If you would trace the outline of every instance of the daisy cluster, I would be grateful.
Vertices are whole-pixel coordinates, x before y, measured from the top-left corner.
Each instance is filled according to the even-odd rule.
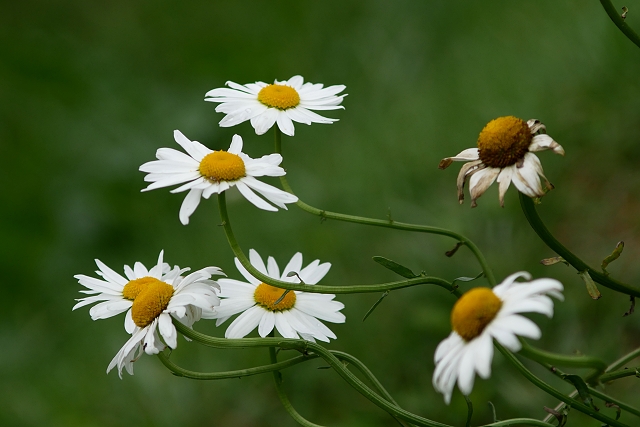
[[[213,276],[225,276],[221,269],[211,266],[186,274],[190,270],[165,263],[161,252],[155,265],[149,269],[139,262],[123,268],[124,276],[97,260],[97,278],[84,275],[75,276],[84,291],[73,309],[93,305],[88,312],[93,320],[109,318],[124,313],[124,329],[130,336],[108,366],[107,373],[115,367],[121,377],[123,369],[133,375],[133,363],[143,354],[157,354],[165,349],[178,347],[174,320],[191,328],[199,319],[215,319],[218,327],[232,318],[225,332],[227,339],[241,339],[256,330],[260,338],[276,333],[285,338],[327,342],[337,337],[323,322],[345,323],[344,305],[331,294],[284,290],[269,283],[315,285],[328,274],[331,264],[316,259],[304,266],[302,253],[295,253],[282,269],[271,255],[264,259],[253,249],[248,253],[253,275],[236,257],[235,264],[243,280],[223,277],[213,281]],[[451,311],[452,333],[438,345],[434,357],[433,385],[449,404],[456,382],[463,395],[471,394],[476,374],[485,379],[490,376],[495,341],[513,352],[521,349],[520,337],[539,339],[541,332],[537,325],[521,314],[532,312],[552,316],[554,306],[550,296],[562,301],[562,284],[552,279],[531,280],[529,273],[520,272],[512,275],[493,288],[473,288],[462,295]],[[243,152],[244,141],[240,135],[233,135],[228,150],[214,150],[176,130],[172,136],[181,150],[164,147],[157,150],[156,159],[139,166],[148,185],[142,192],[173,186],[171,193],[187,192],[179,211],[179,221],[186,226],[202,200],[235,188],[253,206],[266,211],[277,211],[299,201],[296,196],[264,182],[263,177],[283,177],[286,172],[281,166],[283,159],[279,152],[253,158]],[[537,120],[524,121],[511,115],[490,121],[480,133],[476,146],[440,161],[440,168],[445,169],[455,161],[465,161],[457,177],[458,200],[464,201],[464,186],[468,181],[472,206],[495,180],[499,183],[499,203],[504,206],[505,194],[512,182],[521,193],[533,198],[541,197],[553,187],[545,176],[536,152],[547,150],[563,155],[564,149],[546,133],[546,127]],[[217,103],[215,111],[225,114],[219,125],[227,128],[249,121],[258,136],[272,128],[288,136],[294,136],[294,122],[331,124],[337,120],[314,112],[342,109],[345,86],[305,83],[300,75],[287,80],[241,84],[227,81],[227,87],[213,89],[206,93],[205,101]]]
[[[225,274],[217,267],[207,267],[187,275],[188,268],[172,267],[163,261],[162,251],[157,264],[149,270],[139,261],[132,267],[124,265],[124,277],[96,259],[98,278],[82,275],[74,276],[85,289],[80,292],[89,296],[78,299],[74,309],[93,304],[89,312],[93,320],[109,318],[125,312],[124,328],[130,337],[108,366],[107,372],[117,367],[120,376],[123,369],[133,375],[133,364],[143,353],[155,355],[167,347],[175,349],[177,345],[177,334],[172,318],[190,327],[199,319],[217,319],[218,326],[234,315],[239,315],[230,325],[225,334],[226,338],[242,338],[258,326],[258,334],[263,337],[275,329],[284,337],[326,342],[337,337],[322,321],[344,323],[343,304],[334,300],[335,295],[303,292],[289,292],[259,281],[249,274],[236,259],[236,265],[247,282],[230,279],[211,280],[212,276]],[[234,134],[228,150],[213,150],[175,130],[174,139],[183,151],[172,148],[158,148],[155,160],[144,163],[140,168],[149,184],[143,191],[175,186],[171,193],[187,192],[179,211],[179,219],[185,226],[202,200],[235,187],[244,198],[257,208],[267,211],[278,211],[299,200],[296,196],[264,182],[259,178],[284,176],[286,171],[280,166],[283,157],[277,152],[253,159],[243,151],[243,138]],[[294,136],[294,122],[307,124],[316,123],[330,124],[338,120],[324,117],[312,111],[343,109],[344,85],[325,87],[321,84],[304,83],[302,76],[295,76],[287,80],[270,84],[259,82],[244,85],[228,82],[229,88],[213,89],[206,94],[206,101],[220,103],[215,110],[227,114],[220,123],[220,127],[230,127],[249,120],[259,136],[276,124],[281,133]],[[257,253],[251,249],[250,259],[255,268],[272,278],[291,283],[315,284],[329,272],[330,264],[316,260],[302,268],[302,254],[296,253],[281,273],[273,257],[268,257],[267,267]]]

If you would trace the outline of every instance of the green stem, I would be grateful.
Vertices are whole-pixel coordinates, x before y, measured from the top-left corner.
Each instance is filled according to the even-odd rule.
[[[586,378],[586,383],[592,383],[597,381],[600,376],[604,373],[607,368],[606,363],[598,358],[586,356],[571,356],[561,355],[549,352],[533,347],[524,339],[520,339],[522,347],[519,353],[526,357],[539,363],[579,368],[591,368],[595,371]]]
[[[308,421],[297,412],[289,400],[282,386],[282,375],[277,369],[272,372],[273,375],[277,393],[282,404],[285,409],[296,422],[305,427],[323,427],[319,425]],[[269,347],[270,360],[272,365],[278,364],[276,352],[274,347]],[[270,337],[274,337],[273,330],[269,335]]]
[[[354,366],[366,377],[382,397],[397,406],[399,406],[390,394],[368,368],[365,364],[355,357],[347,353],[338,351],[330,350],[330,352],[340,360],[345,361]],[[395,417],[394,417],[400,425],[405,426],[406,424],[401,420]]]
[[[590,394],[606,402],[612,403],[618,406],[622,409],[636,416],[640,417],[640,411],[634,407],[599,391],[595,388],[589,387],[588,389]]]
[[[640,47],[640,38],[631,27],[627,25],[625,21],[621,16],[619,12],[614,7],[610,0],[600,0],[601,4],[610,18],[614,23],[622,32],[627,38],[639,47]]]
[[[610,289],[629,295],[640,297],[640,290],[611,278],[603,273],[593,269],[564,246],[551,234],[542,221],[537,212],[533,200],[524,194],[519,193],[520,200],[523,211],[529,223],[533,229],[548,247],[554,251],[571,265],[579,272],[587,271],[593,280]]]
[[[637,376],[640,368],[633,368],[629,369],[624,369],[616,371],[609,372],[604,374],[600,377],[600,382],[604,383],[622,378],[630,376]]]
[[[628,426],[611,418],[605,416],[596,411],[592,408],[562,393],[536,376],[530,371],[518,360],[514,354],[495,341],[495,345],[502,354],[519,370],[522,375],[539,388],[551,395],[564,402],[573,408],[588,415],[593,418],[603,422],[607,423],[612,427],[628,427]]]
[[[377,406],[389,413],[413,424],[426,427],[451,427],[451,426],[427,419],[414,414],[399,407],[388,401],[373,391],[356,376],[344,366],[340,359],[320,345],[315,343],[299,339],[273,338],[253,338],[231,339],[212,337],[193,330],[177,321],[173,322],[178,332],[195,341],[207,346],[219,348],[278,347],[282,349],[295,349],[305,354],[312,352],[324,359],[327,364],[353,388]]]
[[[341,221],[400,230],[433,234],[447,236],[457,240],[469,248],[477,259],[490,285],[495,287],[496,281],[493,272],[481,251],[471,240],[460,234],[453,231],[442,228],[399,222],[391,219],[383,220],[337,213],[319,209],[311,206],[303,202],[299,199],[296,205],[303,210],[307,212],[325,219],[332,219]],[[281,133],[276,126],[275,137],[275,151],[281,155]],[[291,194],[295,194],[284,175],[280,179],[283,189]]]
[[[252,276],[263,282],[276,287],[285,289],[318,293],[342,294],[349,293],[368,293],[381,292],[424,284],[433,284],[441,287],[459,296],[459,291],[449,282],[440,278],[429,276],[423,276],[412,279],[381,284],[342,286],[318,285],[308,285],[281,281],[270,277],[262,273],[253,266],[238,244],[232,229],[226,207],[225,193],[223,192],[218,195],[220,213],[224,230],[230,246],[236,257]]]
[[[607,368],[606,372],[612,371],[616,370],[620,368],[630,361],[640,356],[640,348],[638,348],[623,356],[619,359],[614,362]]]
[[[552,424],[538,420],[534,419],[524,418],[513,418],[515,419],[505,420],[483,425],[482,427],[511,427],[523,425],[537,426],[542,427],[547,427],[552,426]]]
[[[157,356],[165,366],[177,376],[199,380],[213,380],[238,378],[266,373],[281,370],[318,357],[317,355],[304,355],[295,357],[285,361],[272,364],[245,369],[221,372],[205,373],[188,370],[181,367],[172,362],[162,351]]]
[[[589,395],[599,398],[605,402],[612,403],[618,406],[623,410],[640,417],[640,411],[634,407],[597,390],[589,385],[588,388]],[[549,371],[565,381],[573,385],[566,377],[566,374],[560,370],[547,364],[543,364]],[[566,408],[566,404],[562,402],[554,408],[557,412],[561,412]],[[573,392],[568,395],[572,398],[579,394],[575,389]],[[554,418],[550,413],[543,421],[549,421]]]
[[[331,350],[331,353],[337,357],[338,359],[343,360],[356,367],[372,384],[381,395],[386,399],[397,406],[397,403],[384,387],[375,376],[368,368],[365,364],[355,357],[349,354],[344,352],[336,351]]]

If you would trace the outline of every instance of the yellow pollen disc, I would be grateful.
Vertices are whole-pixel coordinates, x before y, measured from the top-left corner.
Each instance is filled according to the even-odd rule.
[[[459,334],[464,340],[469,341],[480,335],[485,328],[496,316],[502,305],[502,301],[488,288],[474,288],[464,294],[458,300],[454,306],[451,315],[451,321],[453,330]]]
[[[526,122],[513,116],[508,116],[495,119],[491,121],[484,127],[479,136],[477,144],[479,151],[479,157],[486,166],[497,168],[503,168],[514,164],[523,157],[528,150],[532,140],[532,135],[529,127]]]
[[[158,281],[158,279],[151,277],[147,276],[142,278],[132,280],[127,283],[123,288],[122,293],[124,298],[133,301],[141,292],[147,288],[149,284]]]
[[[269,107],[285,110],[297,106],[300,102],[300,97],[297,91],[293,88],[289,86],[276,84],[272,84],[262,88],[258,94],[258,101]]]
[[[244,177],[246,172],[244,162],[238,155],[226,152],[227,151],[214,151],[204,157],[200,163],[199,168],[201,175],[211,181],[217,182],[224,181],[233,181]]]
[[[293,291],[289,291],[282,300],[278,304],[274,305],[274,303],[280,299],[285,291],[286,290],[263,283],[261,283],[256,289],[254,293],[254,299],[258,305],[267,310],[275,312],[285,311],[294,307],[296,300],[296,295]]]
[[[170,285],[154,278],[135,298],[132,307],[132,317],[134,322],[138,327],[142,328],[148,325],[162,313],[167,308],[175,289]]]

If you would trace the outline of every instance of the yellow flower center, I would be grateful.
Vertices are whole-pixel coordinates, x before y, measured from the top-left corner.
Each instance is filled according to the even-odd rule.
[[[297,91],[293,88],[289,86],[276,84],[272,84],[262,88],[258,94],[258,101],[269,107],[276,108],[280,110],[284,110],[295,107],[300,103],[300,97]]]
[[[150,279],[145,285],[143,289],[139,290],[134,300],[132,307],[132,318],[134,322],[138,327],[142,328],[148,325],[162,313],[167,307],[174,292],[173,286],[154,278],[143,278]]]
[[[151,277],[147,276],[147,277],[140,278],[129,281],[123,288],[122,293],[124,298],[132,301],[143,291],[147,288],[149,284],[158,281],[158,279]]]
[[[226,152],[227,151],[214,151],[204,157],[200,163],[199,168],[201,175],[211,181],[217,182],[224,181],[233,181],[244,177],[246,172],[244,162],[238,155]]]
[[[451,315],[451,321],[453,330],[459,334],[464,340],[469,341],[480,335],[485,328],[496,316],[502,305],[502,301],[488,288],[474,288],[464,294],[456,303],[453,308]]]
[[[254,293],[254,299],[258,305],[267,310],[275,312],[285,311],[294,307],[296,300],[296,295],[293,291],[289,291],[279,303],[274,305],[274,303],[280,299],[285,291],[284,289],[279,288],[263,283],[261,283],[256,289]]]
[[[491,121],[484,127],[479,136],[477,144],[479,151],[479,157],[486,166],[497,168],[503,168],[514,164],[523,157],[528,150],[532,140],[531,132],[526,122],[513,116],[507,116],[495,119]]]

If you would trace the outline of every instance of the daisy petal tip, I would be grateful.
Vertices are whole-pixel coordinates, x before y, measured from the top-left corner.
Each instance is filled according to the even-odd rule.
[[[438,166],[439,169],[443,170],[449,167],[453,162],[454,161],[450,158],[446,158],[442,160],[441,160]]]

